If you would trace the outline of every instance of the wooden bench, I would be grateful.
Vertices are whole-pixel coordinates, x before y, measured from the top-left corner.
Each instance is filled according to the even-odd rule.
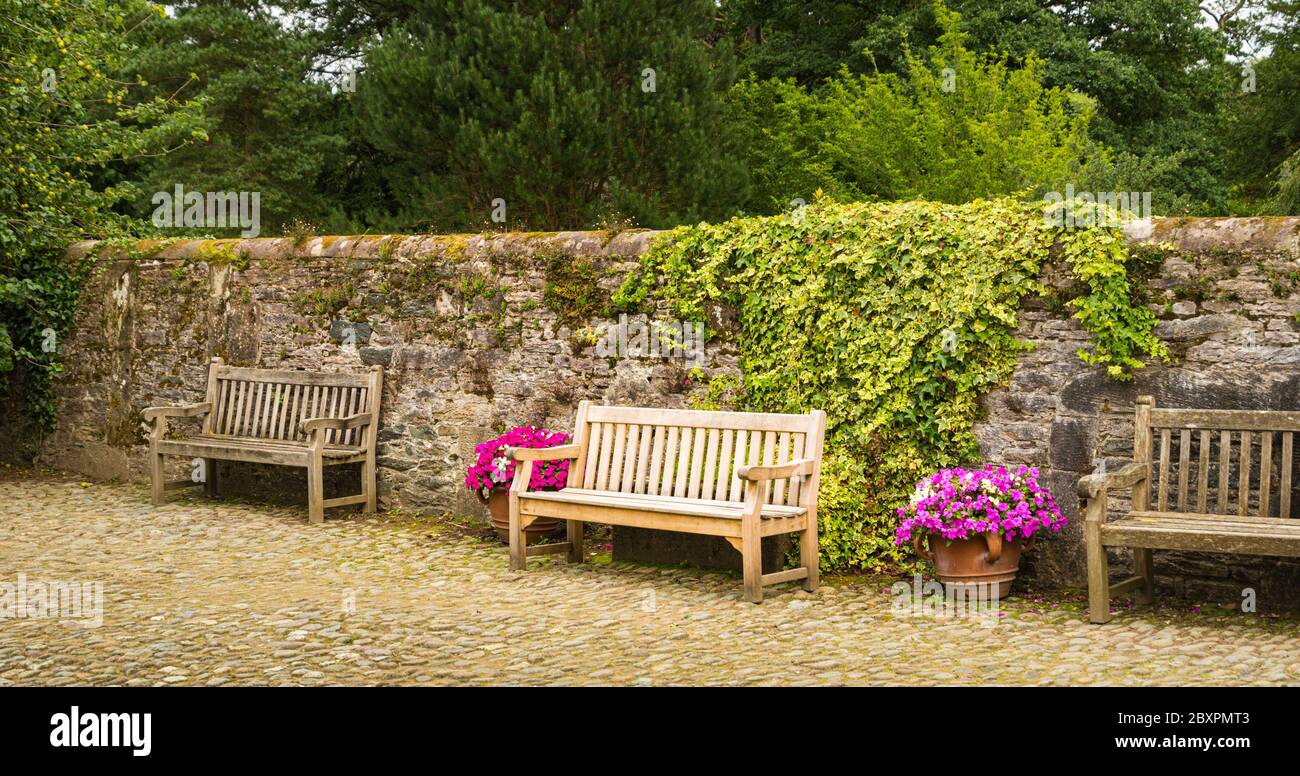
[[[814,411],[807,415],[689,411],[589,405],[586,401],[579,403],[573,444],[547,449],[510,448],[506,453],[518,462],[510,492],[510,568],[524,571],[528,556],[567,551],[569,562],[583,562],[583,522],[595,522],[724,537],[742,556],[745,599],[761,603],[764,586],[799,580],[809,592],[818,586],[817,500],[825,422],[825,412]],[[801,567],[769,574],[761,573],[761,537],[799,532]],[[528,491],[533,463],[571,459],[568,487],[558,492]],[[567,520],[567,542],[525,547],[524,529],[541,516]]]
[[[1152,396],[1139,396],[1136,403],[1134,461],[1113,472],[1092,474],[1079,480],[1078,491],[1083,503],[1088,570],[1090,622],[1103,623],[1110,620],[1109,597],[1135,591],[1140,602],[1150,602],[1154,592],[1153,549],[1300,557],[1300,521],[1292,517],[1294,434],[1300,430],[1300,412],[1193,409],[1156,409]],[[1107,546],[1133,547],[1135,576],[1116,584],[1109,584]],[[1132,488],[1131,510],[1117,520],[1106,522],[1108,490]],[[1159,433],[1158,457],[1153,454],[1154,434]],[[1152,503],[1153,480],[1156,486],[1154,509]]]
[[[355,374],[226,367],[220,358],[211,359],[205,402],[183,407],[150,407],[143,412],[144,419],[153,423],[149,451],[153,504],[162,504],[164,490],[200,484],[189,480],[163,482],[163,455],[203,458],[206,477],[202,478],[208,495],[217,494],[216,459],[303,467],[307,470],[310,523],[323,523],[325,508],[363,503],[366,513],[376,510],[376,436],[382,384],[382,367],[374,365],[368,373]],[[323,467],[361,462],[361,494],[325,500],[323,496]],[[183,438],[165,439],[168,417],[201,418],[200,434]]]

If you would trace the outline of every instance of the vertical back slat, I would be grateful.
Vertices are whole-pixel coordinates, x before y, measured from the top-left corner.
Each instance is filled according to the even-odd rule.
[[[290,440],[294,438],[295,430],[294,425],[304,387],[298,383],[290,386],[289,394],[286,400],[286,408],[282,418],[279,439]]]
[[[278,422],[283,409],[283,405],[284,395],[289,388],[289,384],[277,384],[274,388],[270,410],[265,428],[264,434],[265,438],[272,439],[278,439]]]
[[[719,500],[727,500],[732,461],[732,453],[734,430],[728,428],[721,433],[721,446],[718,456],[718,462],[716,476],[715,498]]]
[[[1228,509],[1230,460],[1231,448],[1231,431],[1223,430],[1220,435],[1219,460],[1220,458],[1218,505],[1217,510],[1219,514],[1226,514]]]
[[[1151,467],[1152,456],[1151,413],[1154,406],[1154,398],[1148,395],[1138,396],[1135,405],[1134,460],[1144,465],[1146,477],[1135,487],[1133,494],[1133,505],[1135,510],[1143,511],[1149,509],[1152,476]],[[811,503],[809,508],[816,508]]]
[[[598,457],[600,450],[600,444],[605,423],[591,423],[586,459],[584,465],[584,473],[581,487],[585,489],[591,489],[595,487],[598,465]]]
[[[1238,502],[1238,516],[1247,516],[1250,490],[1249,485],[1250,481],[1252,432],[1248,431],[1242,431],[1239,459]]]
[[[681,431],[680,427],[665,427],[666,445],[662,465],[661,480],[658,495],[669,496],[673,494],[674,470],[678,448],[678,441]]]
[[[1180,434],[1179,482],[1178,501],[1178,508],[1184,511],[1188,511],[1190,507],[1190,501],[1188,497],[1189,484],[1190,464],[1191,433],[1189,429],[1181,429]]]
[[[1197,512],[1202,513],[1207,512],[1208,486],[1208,472],[1209,468],[1211,436],[1209,430],[1201,430],[1199,434],[1199,454],[1197,488]]]
[[[705,441],[706,433],[704,428],[695,428],[693,436],[690,469],[688,474],[687,497],[694,499],[699,498],[702,486],[705,450]]]
[[[709,429],[706,448],[704,469],[700,492],[700,498],[711,501],[714,497],[716,479],[717,461],[720,433],[718,429]]]
[[[803,476],[797,476],[788,480],[787,504],[793,506],[802,506]],[[797,433],[792,436],[792,449],[791,454],[792,458],[806,457],[804,452],[806,445],[806,434]]]
[[[787,432],[781,432],[778,437],[777,448],[776,463],[781,463],[790,460],[789,449],[790,451],[790,434]],[[786,492],[787,479],[779,479],[773,482],[772,491],[772,504],[785,504]]]
[[[336,396],[335,410],[331,417],[340,418],[346,417],[350,413],[347,411],[348,405],[352,398],[353,389],[350,387],[338,387],[336,390],[337,398]],[[333,438],[334,444],[342,444],[345,430],[336,430]]]
[[[358,414],[366,411],[368,390],[366,387],[359,387],[356,391],[354,407],[348,414]],[[348,445],[358,446],[362,444],[363,429],[359,428],[349,431]]]
[[[639,449],[637,457],[633,492],[641,494],[646,493],[648,468],[654,429],[650,427],[644,427],[639,433]]]
[[[640,424],[632,424],[628,426],[623,463],[623,470],[620,482],[620,492],[634,493],[635,469],[640,440]]]
[[[760,460],[762,444],[762,432],[755,430],[749,432],[748,436],[746,456],[746,465],[755,466],[760,464]],[[741,493],[741,499],[744,499],[744,489],[742,486]]]
[[[616,424],[604,424],[602,430],[600,451],[597,461],[595,485],[596,490],[606,490],[608,486],[611,451],[615,429]]]
[[[1280,501],[1279,518],[1291,518],[1290,507],[1292,484],[1293,447],[1293,437],[1292,432],[1283,432],[1282,437],[1282,450],[1279,493]]]
[[[332,404],[329,411],[329,417],[334,418],[342,417],[342,409],[344,405],[347,389],[341,386],[336,386],[332,389],[334,394]],[[337,444],[339,440],[339,430],[335,429],[329,429],[330,433],[327,439],[331,444]]]
[[[245,406],[241,416],[241,436],[250,436],[254,434],[253,420],[256,416],[256,411],[260,398],[262,387],[262,383],[258,382],[249,382],[249,398]]]
[[[1158,511],[1168,511],[1168,495],[1169,461],[1171,450],[1171,441],[1172,429],[1162,428],[1160,432],[1160,462],[1159,467],[1160,473],[1158,491]]]
[[[203,418],[201,430],[202,434],[211,434],[214,430],[214,425],[219,408],[218,397],[220,387],[218,373],[223,361],[219,358],[213,358],[210,363],[205,396],[205,402],[209,403],[211,409]]]
[[[263,382],[259,384],[258,400],[254,407],[251,419],[251,436],[255,438],[261,438],[264,432],[264,418],[269,402],[269,397],[272,391],[273,384]]]
[[[687,489],[690,470],[693,429],[683,426],[680,430],[680,437],[675,476],[671,495],[678,497],[685,496]]]
[[[320,417],[327,416],[330,411],[330,405],[332,398],[332,388],[329,386],[321,386],[320,391],[319,399],[316,403],[311,417]],[[326,443],[330,442],[328,430],[325,435]]]
[[[1261,433],[1260,440],[1260,493],[1258,515],[1267,518],[1270,514],[1271,488],[1272,456],[1273,432],[1267,431]]]
[[[323,407],[327,397],[327,390],[321,386],[313,386],[310,401],[305,409],[302,420],[306,420],[315,417],[319,417],[323,412]]]
[[[270,431],[271,415],[275,404],[275,400],[280,386],[277,384],[268,384],[265,396],[263,402],[263,407],[258,429],[258,438],[272,438]]]
[[[663,464],[664,451],[666,443],[667,429],[663,426],[656,426],[654,430],[648,477],[646,482],[645,491],[648,495],[659,495],[660,487]]]
[[[566,487],[583,488],[587,469],[587,457],[593,443],[593,424],[587,420],[590,404],[587,400],[579,401],[574,424],[574,436],[573,443],[579,447],[579,453],[575,460],[571,461],[566,481]],[[366,436],[367,447],[371,444],[372,436]]]
[[[236,396],[229,424],[230,429],[229,433],[233,435],[238,435],[242,426],[242,412],[247,392],[248,383],[245,381],[237,381],[236,386]]]
[[[748,434],[743,430],[737,430],[735,436],[735,443],[728,500],[733,501],[739,501],[743,496],[743,487],[738,475],[739,468],[745,464],[747,453],[747,445]]]
[[[771,431],[763,433],[761,458],[764,465],[771,465],[775,464],[776,433]],[[773,503],[772,496],[773,488],[769,487],[767,490],[767,498],[765,503]]]
[[[625,458],[626,440],[628,429],[626,424],[619,423],[614,426],[613,443],[609,465],[608,480],[605,489],[616,492],[621,491],[622,479]]]
[[[215,412],[214,425],[213,431],[217,434],[227,434],[226,420],[227,416],[227,408],[230,402],[230,381],[223,379],[219,381],[218,394],[218,401]]]
[[[251,382],[248,385],[248,399],[242,410],[241,415],[240,435],[245,436],[251,436],[254,430],[252,421],[255,415],[263,384]]]

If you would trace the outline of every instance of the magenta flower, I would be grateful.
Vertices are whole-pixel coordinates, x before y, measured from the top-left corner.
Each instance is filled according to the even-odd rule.
[[[895,541],[898,546],[910,542],[916,532],[925,532],[946,539],[962,539],[992,531],[998,532],[1008,540],[1027,539],[1044,528],[1057,532],[1069,523],[1055,504],[1050,492],[1038,484],[1039,469],[1020,466],[1012,474],[1004,468],[987,465],[981,471],[958,468],[944,469],[919,482],[908,505],[897,509],[901,523],[896,532]]]
[[[465,485],[468,489],[480,492],[508,488],[513,479],[516,463],[504,455],[504,448],[509,447],[533,448],[537,449],[554,447],[568,444],[571,439],[570,435],[529,426],[519,426],[511,429],[501,436],[475,446],[477,460],[467,468]],[[541,490],[562,490],[567,483],[570,460],[534,462],[529,484],[530,489]]]

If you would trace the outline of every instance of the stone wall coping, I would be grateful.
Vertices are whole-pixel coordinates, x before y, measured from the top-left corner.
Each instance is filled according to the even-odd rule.
[[[538,253],[614,258],[636,256],[644,252],[653,238],[663,230],[630,229],[619,231],[511,232],[466,234],[391,234],[318,236],[302,238],[274,237],[210,239],[142,240],[133,244],[133,249],[141,254],[132,258],[119,249],[115,258],[143,261],[194,259],[205,260],[217,251],[238,257],[258,260],[276,257],[379,258],[386,253],[395,258],[453,254],[459,258],[472,259],[488,255],[514,255],[525,257]],[[65,256],[72,259],[80,258],[96,248],[98,241],[85,240],[71,244]]]
[[[257,260],[275,257],[378,258],[386,251],[398,259],[451,253],[473,259],[488,255],[532,255],[539,252],[591,257],[622,258],[638,256],[664,230],[630,229],[618,231],[490,232],[470,234],[405,234],[333,235],[302,238],[274,237],[211,239],[140,240],[133,247],[142,253],[136,260],[163,260],[204,259],[213,251],[228,251],[236,256]],[[1186,251],[1232,248],[1300,253],[1300,217],[1261,216],[1257,217],[1159,217],[1129,224],[1124,231],[1133,242],[1169,242]],[[94,249],[98,241],[86,240],[72,244],[65,255],[75,259]]]

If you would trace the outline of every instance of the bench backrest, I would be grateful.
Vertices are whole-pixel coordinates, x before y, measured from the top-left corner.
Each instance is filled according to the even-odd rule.
[[[205,420],[203,433],[234,437],[305,442],[306,438],[300,428],[301,421],[312,418],[341,418],[360,413],[378,413],[382,368],[377,366],[363,373],[319,373],[306,371],[261,369],[228,366],[215,357],[210,368],[207,398],[214,408]],[[373,434],[373,426],[367,429],[327,430],[326,444],[365,447],[368,443],[367,434]]]
[[[740,466],[773,464],[800,458],[816,460],[813,475],[772,481],[768,503],[815,508],[826,416],[820,410],[806,415],[673,410],[592,405],[580,402],[574,439],[582,451],[570,474],[569,486],[608,491],[738,502],[744,500],[744,486],[734,473]]]
[[[1244,517],[1251,519],[1292,519],[1293,490],[1297,482],[1294,476],[1294,434],[1300,431],[1300,412],[1156,408],[1151,396],[1142,396],[1137,399],[1135,425],[1135,461],[1150,461],[1153,470],[1147,481],[1134,491],[1134,509],[1174,513]]]

